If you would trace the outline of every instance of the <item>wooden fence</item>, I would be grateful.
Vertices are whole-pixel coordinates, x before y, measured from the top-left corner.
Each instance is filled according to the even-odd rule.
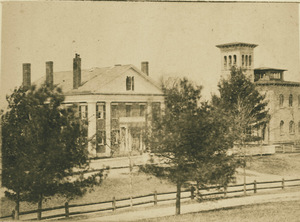
[[[64,206],[60,206],[42,209],[43,214],[42,219],[62,218],[82,214],[98,212],[112,212],[118,209],[135,207],[140,206],[149,206],[156,205],[160,202],[173,202],[176,198],[176,191],[160,193],[155,192],[150,194],[130,198],[117,199],[114,197],[109,201],[80,204],[69,204],[67,201]],[[260,182],[254,181],[253,183],[230,185],[225,188],[216,186],[211,186],[208,188],[199,188],[199,194],[192,184],[190,188],[182,190],[181,197],[182,201],[193,199],[197,197],[199,201],[207,199],[223,198],[246,195],[250,192],[256,193],[260,190],[265,190],[282,189],[300,186],[300,179],[295,179],[285,180],[284,179],[277,181],[270,181]],[[25,220],[32,219],[36,219],[38,211],[33,209],[32,211],[20,212],[20,219]],[[14,211],[11,215],[0,217],[0,219],[10,218],[14,219]]]
[[[298,144],[294,145],[296,144],[279,144],[281,145],[277,145],[275,148],[276,153],[300,153],[300,145]]]

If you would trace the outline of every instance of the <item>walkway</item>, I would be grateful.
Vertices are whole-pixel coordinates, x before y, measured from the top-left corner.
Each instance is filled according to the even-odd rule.
[[[223,199],[216,201],[212,201],[200,203],[186,204],[182,204],[181,209],[181,214],[193,213],[213,210],[220,209],[229,208],[248,205],[254,204],[258,204],[272,202],[291,201],[296,200],[300,200],[300,190],[291,190],[284,192],[269,194],[265,194],[249,196],[229,199]],[[119,212],[112,215],[99,216],[95,215],[89,215],[94,218],[85,219],[80,221],[133,221],[142,220],[161,217],[170,216],[174,215],[175,211],[175,206],[170,206],[166,207],[162,206],[158,208],[138,210],[133,211]]]

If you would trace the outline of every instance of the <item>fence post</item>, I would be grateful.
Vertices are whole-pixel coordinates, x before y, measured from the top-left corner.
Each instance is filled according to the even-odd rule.
[[[255,179],[254,182],[254,193],[257,193],[257,183]]]
[[[224,186],[224,197],[226,197],[227,193],[227,186]]]
[[[65,204],[65,217],[69,217],[69,206],[67,201]]]
[[[191,186],[191,199],[193,200],[195,196],[194,194],[195,190],[194,186],[192,184]]]
[[[285,181],[283,177],[282,179],[282,189],[284,189],[285,185]]]
[[[154,205],[157,205],[157,201],[158,203],[157,198],[157,191],[155,191],[154,194]]]
[[[115,211],[116,209],[116,201],[115,197],[113,197],[112,204],[112,210]]]

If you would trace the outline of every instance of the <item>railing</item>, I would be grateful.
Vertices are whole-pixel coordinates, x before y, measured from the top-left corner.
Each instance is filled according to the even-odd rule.
[[[129,208],[144,205],[156,205],[160,202],[168,202],[176,200],[176,191],[160,193],[155,192],[153,193],[130,198],[117,199],[114,197],[109,201],[80,204],[69,204],[67,201],[64,206],[60,206],[42,209],[43,216],[42,219],[60,218],[73,216],[74,215],[84,214],[98,212],[110,212],[118,210],[116,209]],[[230,185],[226,187],[211,186],[208,188],[199,188],[197,194],[193,185],[188,189],[183,190],[181,193],[181,200],[185,200],[194,199],[196,196],[199,200],[231,197],[245,195],[250,192],[256,193],[260,190],[282,189],[300,186],[300,179],[295,179],[285,180],[284,179],[277,181],[270,181],[260,182],[254,181],[253,183]],[[20,219],[35,219],[36,217],[37,210],[31,210],[33,211],[20,212]],[[10,218],[14,219],[12,215],[0,217],[0,219]]]
[[[298,143],[297,145],[291,144],[281,144],[279,145],[278,145],[275,147],[276,153],[300,153],[300,146]]]

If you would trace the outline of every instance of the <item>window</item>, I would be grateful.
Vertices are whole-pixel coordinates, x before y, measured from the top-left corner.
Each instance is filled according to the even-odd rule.
[[[252,63],[252,59],[250,54],[249,56],[249,65],[250,67]]]
[[[127,104],[129,105],[126,105],[126,117],[131,117],[131,105]]]
[[[226,69],[227,65],[227,56],[224,56],[224,66]]]
[[[79,105],[79,115],[81,119],[87,119],[88,115],[88,106],[86,105]]]
[[[244,55],[242,55],[242,65],[243,67],[245,62],[244,59]]]
[[[96,139],[97,141],[97,147],[105,144],[105,140],[106,136],[105,131],[97,131]]]
[[[127,76],[126,79],[126,90],[129,91],[134,91],[134,76]]]
[[[236,55],[233,55],[233,64],[236,65]]]
[[[230,54],[229,59],[229,66],[232,66],[232,58]]]
[[[284,97],[281,93],[279,96],[279,106],[282,107],[283,107],[284,101]]]
[[[245,66],[248,66],[248,55],[246,55],[245,58]]]
[[[290,134],[294,134],[295,133],[295,129],[294,122],[292,121],[290,121],[289,126],[289,132]]]
[[[289,96],[289,107],[292,107],[293,105],[293,95],[291,93]]]
[[[112,104],[111,107],[111,118],[114,119],[118,119],[118,105],[116,104]]]
[[[146,111],[145,113],[146,108],[145,104],[140,104],[140,116],[145,116],[145,115]]]
[[[281,121],[280,124],[280,135],[284,135],[284,121]]]
[[[156,118],[157,120],[160,115],[160,102],[155,102],[153,103],[152,104],[152,116],[155,121]]]
[[[96,111],[97,119],[105,119],[105,104],[101,103],[97,103],[96,107]]]
[[[111,133],[111,145],[114,145],[119,144],[120,135],[120,131],[118,130],[112,130]]]

